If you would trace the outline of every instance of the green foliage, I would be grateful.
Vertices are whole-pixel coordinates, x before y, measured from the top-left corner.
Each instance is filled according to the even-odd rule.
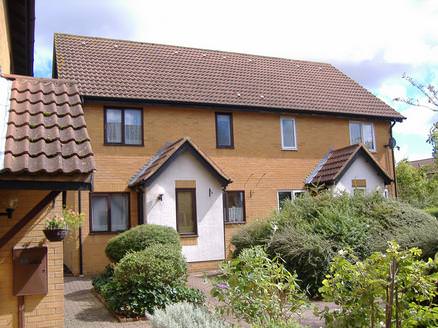
[[[64,208],[62,211],[62,215],[69,229],[77,229],[81,226],[83,222],[85,217],[84,213],[80,213],[73,210],[72,209]]]
[[[159,225],[149,224],[145,225],[140,225],[122,233],[111,239],[108,243],[105,250],[107,256],[111,261],[116,262],[120,261],[129,251],[140,251],[145,249],[146,247],[157,244],[168,244],[173,245],[174,248],[180,250],[181,248],[179,236],[175,229]]]
[[[421,250],[417,248],[401,251],[399,245],[395,242],[390,242],[388,248],[385,253],[376,252],[362,262],[356,256],[343,252],[334,258],[327,276],[320,290],[325,300],[332,301],[341,306],[340,311],[331,311],[327,308],[320,313],[325,317],[327,327],[377,327],[381,321],[389,328],[395,323],[395,327],[436,327],[438,323],[438,307],[432,302],[437,293],[438,274],[430,274],[431,269],[436,268],[437,264],[431,259],[427,262],[420,260]]]
[[[117,314],[127,317],[144,317],[146,313],[154,313],[155,309],[163,308],[170,304],[180,302],[188,302],[201,305],[205,302],[205,297],[201,291],[187,287],[183,284],[159,284],[151,286],[145,281],[137,281],[132,283],[129,287],[113,279],[102,288],[101,293],[110,309]]]
[[[425,211],[436,218],[438,218],[438,207],[433,207],[429,208],[426,208]]]
[[[140,251],[128,253],[116,266],[114,272],[114,279],[128,288],[140,281],[144,281],[151,286],[158,284],[167,284],[178,283],[186,281],[187,265],[181,253],[180,249],[175,249],[174,245],[163,245],[157,244]]]
[[[150,319],[151,320],[152,328],[226,328],[231,326],[222,320],[208,312],[206,308],[196,306],[195,305],[184,302],[182,303],[178,303],[166,306],[165,310],[156,310],[154,314]]]
[[[397,176],[398,195],[401,200],[419,208],[424,208],[438,205],[438,176],[428,176],[427,168],[416,168],[410,165],[405,159],[397,164],[396,170]]]
[[[432,257],[438,250],[438,221],[423,211],[406,204],[390,199],[386,199],[377,194],[366,196],[359,195],[353,196],[343,195],[334,197],[328,191],[313,197],[307,195],[290,202],[286,202],[281,211],[273,214],[266,222],[264,226],[259,224],[255,227],[250,224],[233,237],[232,241],[238,254],[244,249],[253,245],[263,244],[271,258],[278,256],[284,260],[286,268],[291,272],[297,272],[301,289],[307,289],[311,296],[315,296],[334,256],[342,249],[351,249],[361,260],[367,257],[373,252],[386,250],[388,240],[396,240],[403,248],[418,247],[422,249],[424,257]]]
[[[110,264],[105,267],[105,268],[103,272],[99,275],[93,278],[92,283],[93,286],[98,293],[102,294],[102,291],[105,286],[112,281],[114,274],[114,264]]]
[[[215,282],[215,286],[212,290],[212,295],[218,298],[223,304],[220,308],[222,312],[231,314],[252,324],[257,324],[264,327],[267,322],[287,322],[293,313],[297,312],[307,304],[307,299],[300,289],[296,281],[296,275],[286,270],[278,258],[270,259],[260,245],[255,247],[243,250],[239,256],[231,261],[225,262],[222,266],[223,275],[218,277]]]
[[[132,251],[125,255],[118,263],[107,266],[104,272],[93,280],[93,287],[102,295],[110,309],[117,314],[128,317],[144,317],[146,312],[153,313],[156,308],[163,308],[167,305],[178,302],[188,302],[196,304],[204,304],[205,297],[201,291],[186,287],[187,266],[180,248],[170,244],[154,244],[142,250],[134,252]]]

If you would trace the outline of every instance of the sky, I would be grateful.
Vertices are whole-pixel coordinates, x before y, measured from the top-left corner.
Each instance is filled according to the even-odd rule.
[[[72,1],[36,0],[35,76],[51,76],[51,66],[53,51],[53,33],[58,32],[192,47],[325,62],[332,64],[408,118],[394,127],[394,135],[400,148],[395,153],[397,161],[406,158],[412,160],[431,157],[431,146],[425,142],[432,123],[438,119],[438,113],[392,101],[397,97],[417,97],[418,93],[401,77],[405,73],[426,84],[438,85],[438,0],[300,0],[183,0],[78,0]]]

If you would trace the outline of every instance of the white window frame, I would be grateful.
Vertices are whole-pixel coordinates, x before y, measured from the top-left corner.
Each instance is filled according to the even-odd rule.
[[[291,200],[297,199],[296,198],[296,194],[299,193],[306,192],[306,190],[300,189],[280,189],[278,190],[277,191],[277,209],[280,210],[280,204],[279,193],[282,192],[287,192],[291,193]]]
[[[281,142],[282,150],[297,150],[297,135],[295,118],[286,116],[282,117],[280,117],[280,122],[281,138]],[[285,121],[286,120],[290,120],[293,122],[294,134],[294,146],[292,147],[288,147],[284,146],[283,142],[284,138],[283,129],[283,121]]]
[[[373,141],[374,148],[372,149],[367,149],[372,152],[376,152],[377,151],[377,147],[376,143],[375,134],[374,124],[370,122],[356,121],[350,121],[349,124],[349,131],[350,141],[350,145],[352,145],[354,144],[352,140],[352,124],[359,124],[361,128],[360,127],[361,133],[361,143],[364,144],[363,125],[371,125]]]
[[[366,195],[367,195],[367,192],[366,187],[353,187],[353,196],[356,192],[357,191],[363,191],[363,194]]]

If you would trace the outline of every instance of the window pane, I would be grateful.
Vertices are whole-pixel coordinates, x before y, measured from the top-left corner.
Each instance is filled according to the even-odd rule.
[[[177,202],[176,206],[177,210],[177,224],[178,232],[182,234],[196,234],[196,218],[194,210],[195,205],[194,202],[194,191],[188,190],[177,190],[176,193],[177,193],[176,198]]]
[[[128,229],[129,216],[128,199],[128,195],[111,195],[111,231],[122,231]]]
[[[92,196],[91,199],[92,215],[92,231],[108,231],[108,212],[107,199],[106,197]]]
[[[283,119],[281,120],[282,134],[282,147],[285,148],[295,148],[295,140],[294,133],[295,135],[294,126],[294,121],[291,119]]]
[[[366,147],[371,150],[374,150],[375,148],[374,142],[373,127],[371,124],[364,124],[362,125],[363,133],[363,142]]]
[[[107,109],[106,112],[106,127],[105,125],[106,133],[106,142],[111,143],[121,143],[122,141],[122,112],[121,110],[113,109]]]
[[[217,142],[218,146],[230,146],[232,145],[231,136],[231,116],[227,114],[217,114],[216,118],[217,122],[216,121],[217,127]]]
[[[283,203],[286,201],[291,201],[292,199],[292,192],[288,191],[281,191],[283,192],[278,192],[279,209],[281,210],[283,207]]]
[[[141,114],[142,114],[141,110],[124,110],[125,120],[125,144],[142,144],[142,133],[141,128],[142,130]]]
[[[361,131],[361,124],[359,123],[350,123],[350,143],[353,144],[357,144],[361,142],[362,142]]]
[[[240,191],[230,191],[226,193],[226,206],[227,204],[226,213],[226,222],[239,223],[244,222],[244,193]]]

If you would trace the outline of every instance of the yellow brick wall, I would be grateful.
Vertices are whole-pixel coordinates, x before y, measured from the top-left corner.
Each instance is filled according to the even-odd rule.
[[[47,245],[48,249],[48,295],[25,296],[25,326],[34,328],[43,327],[64,327],[64,296],[63,273],[63,246],[61,242],[48,242],[42,232],[46,216],[59,213],[61,206],[61,201],[59,196],[54,205],[50,204],[41,214],[27,225],[8,243],[0,249],[0,327],[18,327],[17,297],[13,296],[13,290],[12,248],[17,247],[31,247]],[[47,195],[48,191],[11,191],[1,190],[0,195],[0,211],[3,211],[11,197],[18,199],[17,209],[13,212],[13,218],[0,217],[0,237],[5,233],[34,206]]]
[[[97,170],[94,180],[95,191],[128,191],[127,184],[130,177],[165,143],[186,136],[190,137],[234,182],[228,186],[228,190],[245,190],[247,222],[260,218],[265,218],[277,207],[277,189],[303,189],[305,178],[330,148],[339,148],[349,144],[349,119],[307,115],[289,115],[296,119],[297,139],[298,151],[281,151],[280,128],[280,114],[272,113],[233,111],[234,149],[216,149],[215,120],[215,110],[211,108],[189,108],[161,105],[149,105],[143,107],[144,119],[144,147],[105,146],[103,136],[103,105],[85,104],[84,111],[96,160]],[[88,218],[83,230],[84,238],[84,274],[93,274],[101,271],[108,262],[104,254],[105,243],[114,235],[88,235]],[[390,153],[384,146],[389,139],[389,122],[374,121],[377,150],[375,158],[390,172],[392,167]],[[137,221],[136,195],[131,193],[131,224],[135,225]],[[240,229],[242,225],[226,225],[226,240],[228,241],[234,231]],[[88,196],[83,192],[83,210],[88,217]]]
[[[10,43],[8,27],[6,12],[6,0],[0,0],[0,69],[2,73],[10,73],[11,64],[10,57]]]

